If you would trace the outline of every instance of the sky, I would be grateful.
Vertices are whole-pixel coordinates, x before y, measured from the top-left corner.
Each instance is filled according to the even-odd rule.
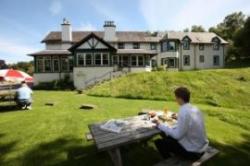
[[[207,29],[212,26],[214,26],[223,21],[224,17],[232,12],[241,11],[246,15],[250,15],[250,0],[0,0],[0,59],[4,60],[8,63],[14,63],[20,61],[28,61],[33,59],[26,54],[44,49],[44,45],[40,41],[51,31],[59,30],[64,16],[71,22],[73,30],[103,30],[103,24],[105,20],[113,20],[117,26],[117,30],[149,31],[164,30],[170,30],[181,31],[186,28],[189,28],[193,25],[201,25]]]

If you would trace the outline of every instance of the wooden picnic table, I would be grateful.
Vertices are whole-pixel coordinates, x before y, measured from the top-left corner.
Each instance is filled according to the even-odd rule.
[[[145,115],[139,115],[141,116],[136,116],[123,119],[121,119],[128,122],[128,124],[124,126],[120,133],[116,133],[108,131],[106,131],[100,128],[100,126],[106,122],[89,125],[89,128],[95,142],[98,151],[107,151],[109,154],[115,166],[122,166],[122,160],[120,152],[120,147],[131,143],[146,139],[154,136],[161,133],[161,132],[158,128],[154,127],[152,122],[148,120],[145,120]]]

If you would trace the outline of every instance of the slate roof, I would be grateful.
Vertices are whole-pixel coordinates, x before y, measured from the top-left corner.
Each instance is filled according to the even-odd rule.
[[[211,42],[214,37],[218,37],[220,40],[222,44],[227,44],[228,42],[223,39],[219,36],[214,33],[210,32],[180,32],[174,31],[170,31],[168,32],[167,32],[165,36],[164,36],[162,40],[167,39],[173,39],[180,40],[180,41],[186,36],[188,36],[191,40],[192,43],[211,43]]]
[[[70,51],[66,50],[44,50],[40,51],[29,54],[27,54],[31,56],[42,55],[46,56],[49,55],[69,55],[72,53]]]
[[[150,33],[145,31],[116,31],[117,40],[113,42],[159,42],[161,38],[160,36],[154,36]],[[102,31],[73,31],[72,34],[72,42],[75,43],[81,40],[91,33],[93,33],[97,35],[98,37],[103,38],[104,36],[104,32]],[[44,42],[60,42],[61,40],[61,32],[59,31],[52,31],[41,41]]]

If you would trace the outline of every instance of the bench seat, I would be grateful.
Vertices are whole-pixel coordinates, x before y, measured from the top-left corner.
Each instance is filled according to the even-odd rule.
[[[155,166],[199,166],[213,157],[220,152],[216,149],[210,146],[209,146],[206,151],[201,158],[195,161],[192,161],[186,160],[182,158],[176,156],[160,162],[154,165]]]

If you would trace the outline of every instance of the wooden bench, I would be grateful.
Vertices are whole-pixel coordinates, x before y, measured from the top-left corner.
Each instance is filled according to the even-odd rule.
[[[182,158],[178,157],[173,157],[169,159],[162,161],[154,165],[155,166],[199,166],[213,157],[220,152],[216,149],[212,147],[208,147],[206,151],[202,157],[198,160],[194,161],[184,160]]]

